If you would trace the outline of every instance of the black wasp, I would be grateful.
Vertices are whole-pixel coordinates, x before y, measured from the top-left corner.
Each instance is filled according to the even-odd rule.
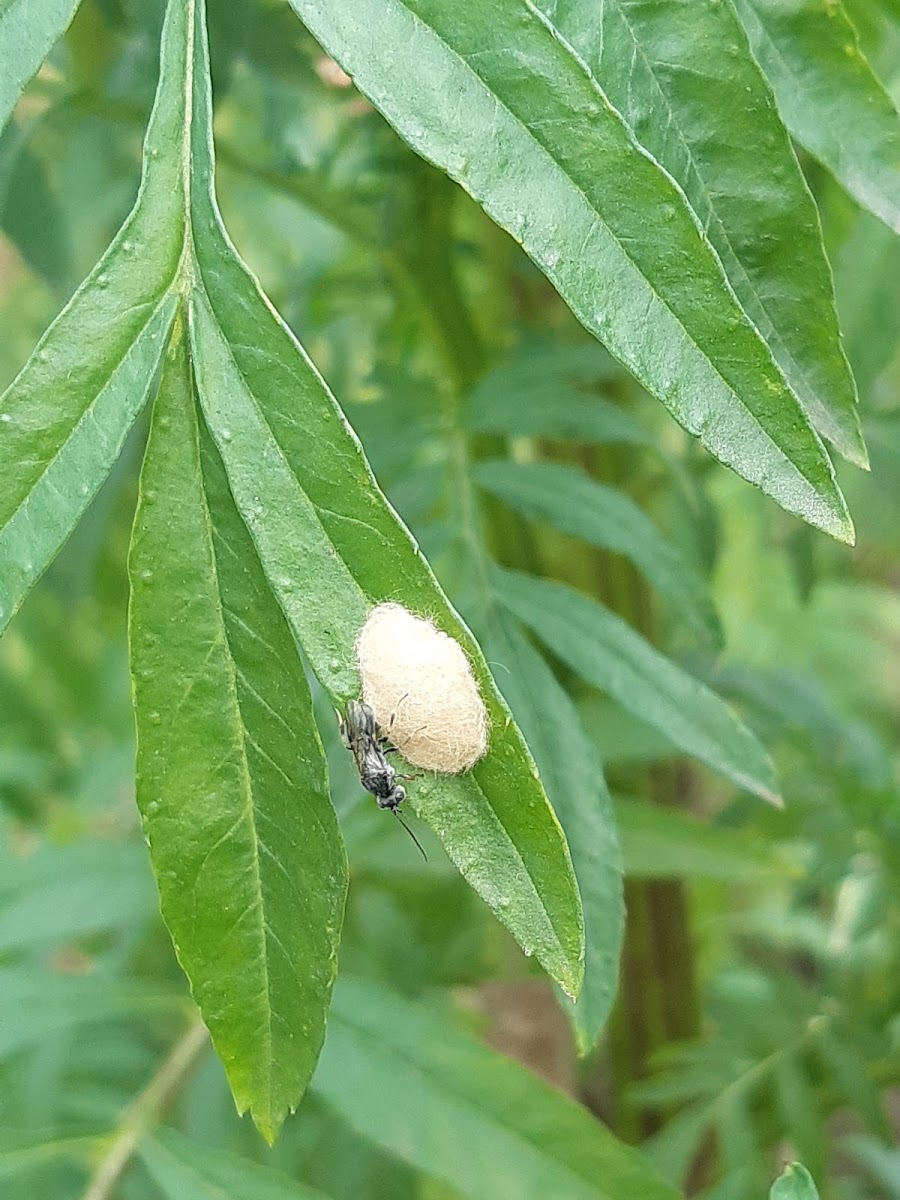
[[[344,715],[337,713],[341,737],[344,744],[353,754],[363,787],[375,796],[379,808],[390,810],[405,828],[427,861],[427,855],[413,832],[403,819],[398,810],[406,796],[406,790],[397,781],[397,773],[387,759],[387,755],[395,751],[388,738],[378,732],[372,708],[367,704],[352,700],[347,703]]]

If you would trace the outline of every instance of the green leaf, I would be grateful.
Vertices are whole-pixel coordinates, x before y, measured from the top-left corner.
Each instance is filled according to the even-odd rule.
[[[55,43],[63,35],[74,15],[80,0],[7,0],[0,11],[0,129],[5,125],[25,86],[38,69]]]
[[[30,588],[53,558],[106,477],[151,387],[175,308],[167,292],[176,274],[184,239],[184,181],[177,149],[185,122],[184,92],[164,61],[159,91],[145,142],[144,171],[135,207],[104,256],[44,335],[24,367],[0,400],[0,633],[4,629]]]
[[[835,287],[847,354],[854,371],[863,405],[871,407],[874,399],[874,384],[895,353],[900,335],[900,240],[892,232],[866,212],[859,211],[847,237],[835,255]],[[872,474],[876,479],[880,476],[876,467]],[[871,443],[878,449],[877,436]]]
[[[578,706],[582,721],[605,765],[624,763],[645,763],[672,758],[678,750],[659,728],[641,720],[607,697],[593,693],[579,698]]]
[[[94,1022],[108,1022],[122,1016],[171,1010],[185,1006],[185,997],[176,993],[99,975],[66,975],[24,968],[0,966],[0,1061],[29,1046],[41,1044],[51,1034]]]
[[[208,90],[195,85],[191,151],[194,276],[190,305],[190,337],[200,403],[225,467],[231,492],[251,535],[266,576],[311,667],[337,706],[360,693],[353,648],[371,605],[389,598],[429,617],[460,642],[469,657],[488,709],[491,732],[489,753],[466,775],[419,778],[409,789],[411,806],[436,831],[452,861],[521,944],[570,995],[578,995],[583,972],[584,935],[580,900],[565,839],[537,777],[534,765],[475,641],[452,610],[416,546],[377,487],[359,444],[322,380],[235,253],[222,226],[212,190],[213,169]],[[197,41],[194,81],[206,79],[204,49]]]
[[[69,847],[45,846],[35,858],[19,864],[5,855],[0,860],[5,877],[0,889],[4,901],[0,910],[0,955],[17,948],[53,945],[108,930],[139,926],[157,914],[157,898],[142,847],[100,842],[82,842]]]
[[[286,623],[265,582],[250,538],[235,508],[218,457],[198,419],[182,317],[168,352],[144,464],[129,563],[131,585],[130,636],[138,741],[137,795],[159,885],[164,918],[228,1076],[240,1112],[249,1108],[259,1129],[270,1141],[300,1097],[317,1061],[334,976],[347,879],[345,855],[328,793],[327,772],[303,673]],[[170,50],[184,44],[184,8],[172,4],[165,32]]]
[[[583,919],[568,850],[522,741],[473,641],[452,612],[411,540],[379,493],[357,443],[332,397],[233,251],[215,207],[208,62],[202,4],[172,1],[164,25],[159,88],[145,143],[144,172],[136,207],[104,258],[43,339],[0,406],[0,522],[8,560],[6,621],[100,484],[152,381],[178,303],[185,303],[154,419],[133,546],[132,658],[139,737],[139,793],[167,921],[238,1098],[270,1138],[308,1076],[320,1045],[345,886],[343,853],[325,793],[324,765],[291,632],[338,703],[358,692],[352,645],[372,602],[390,597],[433,616],[467,648],[492,715],[492,752],[466,777],[425,780],[412,789],[416,808],[438,830],[454,862],[521,942],[571,994],[578,993],[583,969]],[[225,464],[228,479],[196,413],[186,319],[201,401]],[[229,917],[238,922],[227,953],[218,952]],[[297,925],[298,898],[316,917]],[[291,626],[285,626],[268,588],[273,587]],[[298,843],[305,821],[318,830]],[[88,436],[102,418],[105,437]],[[256,830],[273,817],[278,829]]]
[[[527,347],[484,377],[472,392],[468,421],[473,430],[519,437],[528,436],[581,440],[603,444],[627,444],[653,447],[651,434],[627,411],[596,393],[597,382],[606,378],[613,362],[597,343],[590,345]]]
[[[817,1173],[824,1171],[827,1160],[825,1141],[826,1124],[821,1110],[820,1097],[815,1078],[802,1054],[785,1048],[776,1059],[772,1079],[776,1111],[785,1136]]]
[[[542,518],[559,530],[628,558],[702,636],[719,637],[717,618],[708,589],[687,560],[657,530],[650,518],[623,492],[597,482],[575,467],[549,462],[516,463],[509,461],[480,462],[474,476],[480,485],[530,519]]]
[[[626,875],[631,878],[707,878],[729,883],[755,882],[787,873],[788,867],[776,858],[771,849],[756,843],[740,831],[704,823],[679,811],[640,800],[616,796],[613,809],[619,829]]]
[[[46,1131],[42,1133],[34,1133],[5,1136],[0,1139],[0,1180],[7,1180],[45,1165],[60,1157],[83,1157],[101,1141],[101,1136],[77,1135],[61,1133],[57,1135]]]
[[[361,466],[361,457],[345,429],[334,427],[331,398],[316,377],[308,378],[304,420],[286,421],[279,396],[293,395],[296,414],[302,392],[285,390],[271,366],[277,362],[285,372],[308,369],[301,359],[295,369],[283,346],[267,359],[267,374],[239,368],[239,350],[232,354],[208,305],[198,298],[192,308],[192,338],[201,400],[229,472],[230,485],[294,633],[318,677],[339,705],[360,690],[351,651],[372,601],[400,594],[412,610],[426,612],[462,642],[475,664],[484,695],[491,700],[491,752],[472,771],[457,777],[430,776],[409,788],[411,804],[439,835],[449,856],[526,949],[536,957],[569,994],[577,994],[581,983],[583,937],[579,902],[564,841],[532,768],[518,730],[513,726],[474,642],[461,625],[369,476],[340,470],[342,443]],[[266,338],[280,342],[283,332],[264,311],[265,324],[240,338],[237,328],[228,332],[232,346],[261,346]],[[225,322],[253,311],[248,300],[239,310],[232,301],[243,294],[234,284],[220,302]],[[397,564],[390,578],[385,578],[384,562]],[[358,544],[361,534],[372,538],[368,546]],[[319,465],[305,461],[313,451]]]
[[[445,1015],[414,1005],[374,985],[342,980],[336,989],[326,1046],[313,1088],[360,1133],[471,1200],[495,1200],[499,1196],[534,1197],[558,1196],[571,1200],[621,1200],[626,1196],[645,1200],[676,1200],[678,1194],[661,1180],[636,1150],[619,1142],[585,1110],[513,1062],[491,1052],[450,1027]]]
[[[762,335],[814,426],[850,461],[866,466],[867,460],[859,424],[853,380],[841,348],[829,267],[825,256],[817,210],[802,175],[765,78],[750,53],[744,31],[730,3],[686,6],[678,0],[664,0],[650,5],[618,0],[595,6],[575,0],[538,0],[538,5],[583,58],[640,143],[679,182],[721,262],[741,306]]]
[[[768,76],[782,116],[793,136],[831,172],[852,197],[896,232],[900,232],[900,123],[896,106],[870,68],[858,44],[856,32],[839,0],[794,0],[789,5],[780,0],[737,0],[737,7],[749,36],[754,53]]]
[[[582,1054],[592,1047],[603,1029],[615,996],[624,921],[621,859],[614,815],[601,764],[583,730],[575,706],[542,657],[505,615],[499,611],[486,637],[485,646],[492,659],[506,667],[502,688],[535,756],[548,795],[566,833],[582,901],[585,923],[585,981],[577,1002],[569,1007]]]
[[[812,1177],[806,1169],[799,1163],[791,1163],[774,1183],[770,1189],[769,1200],[819,1200],[819,1195]]]
[[[662,655],[619,618],[593,600],[560,583],[505,570],[497,570],[497,591],[503,603],[582,678],[611,695],[621,706],[659,729],[686,753],[703,762],[739,786],[775,804],[781,804],[774,787],[771,761],[762,746],[721,698]]]
[[[52,186],[47,162],[32,151],[29,142],[34,123],[12,121],[0,134],[0,226],[28,264],[45,278],[51,286],[59,288],[64,284],[70,270],[70,253],[58,191]]]
[[[167,299],[157,308],[143,330],[104,379],[59,446],[45,449],[48,428],[39,424],[53,397],[60,397],[63,378],[54,379],[39,403],[25,410],[25,404],[14,407],[16,382],[7,395],[7,404],[0,417],[9,416],[14,435],[0,451],[0,457],[18,453],[18,462],[39,461],[41,475],[28,485],[15,507],[4,508],[0,530],[0,631],[5,628],[28,592],[55,556],[98,491],[120,453],[132,424],[144,405],[157,369],[174,309],[174,301]],[[10,495],[0,482],[1,501]]]
[[[154,1181],[168,1200],[278,1200],[326,1200],[323,1193],[293,1181],[286,1175],[229,1153],[198,1144],[167,1128],[158,1128],[153,1136],[144,1138],[139,1147],[140,1155]]]
[[[439,0],[409,0],[385,6],[378,0],[292,0],[292,5],[318,39],[416,151],[441,166],[468,190],[499,225],[511,232],[556,287],[576,316],[714,455],[799,516],[839,538],[852,541],[852,526],[826,454],[764,343],[743,312],[680,189],[637,143],[593,76],[535,4],[508,0],[481,0],[462,9]]]
[[[841,1148],[850,1152],[857,1161],[884,1190],[891,1200],[900,1200],[900,1149],[892,1149],[880,1143],[876,1138],[869,1135],[858,1135],[842,1139]]]

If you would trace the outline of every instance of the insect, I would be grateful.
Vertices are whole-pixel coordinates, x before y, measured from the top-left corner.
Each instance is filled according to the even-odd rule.
[[[363,787],[375,796],[378,807],[391,811],[404,827],[426,860],[427,855],[412,830],[403,819],[398,810],[406,796],[406,790],[398,781],[397,772],[387,759],[387,755],[396,749],[390,745],[389,739],[378,732],[372,707],[352,699],[347,705],[343,715],[337,713],[342,743],[352,752]]]

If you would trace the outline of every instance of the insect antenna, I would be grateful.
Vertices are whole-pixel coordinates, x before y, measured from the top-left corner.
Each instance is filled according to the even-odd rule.
[[[395,816],[414,842],[422,855],[423,859],[427,862],[427,854],[413,831],[396,809],[392,809]]]

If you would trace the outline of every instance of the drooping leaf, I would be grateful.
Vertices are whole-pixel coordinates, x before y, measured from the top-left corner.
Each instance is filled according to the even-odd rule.
[[[359,1132],[471,1200],[495,1200],[499,1195],[531,1200],[557,1195],[568,1200],[620,1200],[625,1196],[651,1200],[676,1200],[678,1194],[660,1179],[636,1150],[619,1142],[587,1112],[512,1061],[494,1054],[449,1027],[446,1018],[370,984],[341,980],[336,990],[326,1046],[313,1087]]]
[[[856,32],[839,0],[794,0],[788,5],[779,0],[736,0],[755,55],[770,79],[783,120],[799,143],[824,164],[855,200],[895,231],[900,233],[900,116],[895,105],[871,69],[858,44]]]
[[[478,464],[475,477],[480,485],[528,517],[545,519],[555,528],[630,559],[653,585],[670,600],[684,619],[705,637],[718,637],[718,623],[708,590],[692,566],[671,543],[660,534],[648,516],[622,491],[596,482],[575,467],[549,462],[518,463],[498,460]]]
[[[497,589],[503,603],[583,679],[610,694],[620,705],[661,730],[684,751],[744,788],[773,803],[781,803],[774,786],[771,762],[762,746],[722,699],[661,654],[618,617],[592,599],[562,584],[518,573],[497,570]]]
[[[581,1050],[585,1054],[599,1038],[614,1000],[624,921],[621,859],[614,815],[600,760],[583,731],[576,708],[540,654],[530,644],[505,614],[499,611],[486,636],[485,647],[491,658],[508,669],[502,676],[502,689],[526,736],[540,770],[546,791],[565,831],[582,900],[585,923],[585,980],[578,1001],[569,1007]]]
[[[802,518],[846,541],[854,536],[826,454],[764,343],[738,304],[682,192],[637,143],[597,82],[544,13],[513,0],[481,0],[462,9],[439,0],[400,0],[385,7],[379,0],[291,0],[302,20],[416,151],[443,168],[470,192],[496,222],[513,234],[556,287],[577,317],[714,455]]]
[[[859,424],[853,380],[841,348],[830,273],[823,247],[817,210],[802,175],[765,78],[751,54],[740,22],[729,3],[686,6],[675,0],[650,5],[618,0],[595,6],[576,0],[538,0],[538,6],[584,59],[641,144],[679,182],[720,259],[738,300],[766,341],[817,431],[853,462],[865,466],[867,459]]]
[[[819,1195],[812,1177],[803,1165],[799,1163],[791,1163],[772,1186],[769,1195],[769,1200],[819,1200]]]
[[[168,1128],[160,1128],[141,1142],[139,1149],[140,1155],[154,1181],[168,1200],[234,1200],[328,1200],[322,1192],[294,1181],[280,1172],[218,1149],[212,1149],[190,1140]]]
[[[216,452],[198,420],[182,315],[167,357],[144,464],[129,565],[131,583],[130,634],[138,741],[137,794],[159,886],[164,918],[229,1078],[240,1112],[249,1108],[259,1129],[270,1141],[300,1097],[318,1058],[336,962],[346,885],[346,860],[328,792],[327,773],[303,674],[287,625],[264,580],[251,540],[236,511]],[[170,10],[168,37],[184,39],[176,3]]]
[[[79,0],[8,0],[0,10],[0,130],[5,125],[25,86],[38,69],[55,43],[65,32],[78,6]]]
[[[466,775],[420,778],[408,788],[412,807],[435,829],[452,861],[519,941],[572,996],[579,991],[583,969],[583,925],[579,898],[566,842],[535,773],[533,763],[476,643],[448,604],[427,564],[377,487],[357,441],[328,390],[285,325],[278,318],[226,238],[212,190],[213,166],[205,51],[200,22],[194,49],[191,201],[196,280],[190,302],[190,337],[200,403],[225,467],[231,492],[251,535],[267,578],[309,663],[337,706],[358,695],[359,683],[353,659],[355,640],[372,604],[389,598],[429,617],[461,643],[469,657],[489,711],[490,752]]]

